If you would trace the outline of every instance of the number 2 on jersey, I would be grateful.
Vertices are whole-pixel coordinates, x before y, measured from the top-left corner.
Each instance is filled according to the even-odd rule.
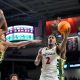
[[[50,57],[46,57],[46,61],[47,59],[46,64],[50,64]]]

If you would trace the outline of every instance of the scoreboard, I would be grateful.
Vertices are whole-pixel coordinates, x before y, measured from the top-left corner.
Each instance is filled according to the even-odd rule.
[[[33,26],[22,25],[18,25],[16,26],[12,26],[8,27],[8,32],[6,34],[6,41],[10,41],[19,40],[33,40],[34,38],[33,30]]]

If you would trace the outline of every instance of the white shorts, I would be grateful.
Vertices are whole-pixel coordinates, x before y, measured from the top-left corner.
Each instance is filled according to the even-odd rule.
[[[49,76],[41,75],[39,80],[59,80],[58,77],[55,77],[51,76],[53,77]]]

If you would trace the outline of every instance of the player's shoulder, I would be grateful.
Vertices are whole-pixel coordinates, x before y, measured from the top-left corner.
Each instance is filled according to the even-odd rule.
[[[43,47],[39,49],[39,52],[43,52],[41,51],[47,48],[48,47]]]

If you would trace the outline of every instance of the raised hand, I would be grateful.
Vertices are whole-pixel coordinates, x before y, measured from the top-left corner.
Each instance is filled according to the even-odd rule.
[[[70,32],[71,32],[71,28],[69,28],[64,32],[65,36],[69,36]]]

